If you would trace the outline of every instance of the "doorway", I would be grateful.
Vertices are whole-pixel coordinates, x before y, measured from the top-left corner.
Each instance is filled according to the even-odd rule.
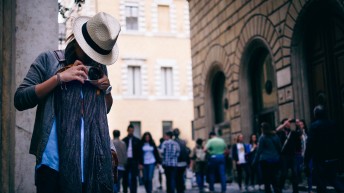
[[[225,94],[225,76],[223,72],[221,71],[219,71],[215,73],[212,81],[211,86],[212,103],[214,115],[214,125],[222,123],[224,120],[224,112]]]
[[[305,28],[304,43],[306,62],[305,66],[308,78],[309,112],[313,112],[313,108],[317,105],[323,105],[327,110],[327,114],[330,119],[334,119],[337,123],[340,129],[342,134],[344,134],[344,106],[344,12],[340,6],[336,6],[336,1],[318,1],[311,7],[307,16],[307,27]],[[311,116],[311,120],[313,120],[314,116]]]
[[[254,118],[255,124],[253,129],[253,133],[260,133],[260,125],[262,122],[266,122],[270,124],[270,126],[274,128],[276,123],[275,112],[277,108],[277,88],[275,75],[275,71],[273,67],[272,60],[270,53],[266,48],[262,46],[257,48],[253,53],[249,62],[250,69],[251,85],[251,91],[253,99],[253,106]]]

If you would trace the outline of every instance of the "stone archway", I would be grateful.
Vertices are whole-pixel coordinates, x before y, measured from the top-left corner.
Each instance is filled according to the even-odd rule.
[[[233,66],[239,66],[239,71],[237,76],[232,76],[234,79],[234,81],[239,81],[239,88],[238,97],[240,100],[240,123],[241,131],[237,131],[243,133],[246,138],[255,130],[256,124],[255,116],[254,111],[254,102],[252,98],[252,89],[250,73],[251,69],[250,64],[250,59],[254,53],[256,49],[260,48],[264,48],[271,55],[272,59],[272,64],[276,70],[276,66],[283,66],[283,62],[282,58],[283,56],[279,34],[276,30],[272,23],[266,16],[262,15],[252,15],[246,22],[241,30],[237,47],[235,54],[234,62]],[[278,113],[276,111],[274,115],[278,121]]]
[[[223,106],[223,102],[215,103],[214,105],[214,91],[216,94],[215,98],[220,98],[220,94],[216,92],[226,92],[226,75],[224,72],[225,67],[228,62],[228,58],[226,52],[222,46],[216,44],[211,47],[208,52],[205,58],[204,62],[204,66],[202,72],[202,76],[204,92],[204,109],[206,109],[205,114],[205,121],[206,133],[213,129],[216,124],[221,124],[217,121],[224,122],[225,120],[225,115],[219,115],[221,110],[219,110],[219,106]],[[214,79],[216,85],[216,82],[220,82],[222,85],[219,86],[219,88],[214,88],[215,85],[213,85]],[[226,93],[223,94],[226,96]],[[214,112],[217,111],[217,113]]]

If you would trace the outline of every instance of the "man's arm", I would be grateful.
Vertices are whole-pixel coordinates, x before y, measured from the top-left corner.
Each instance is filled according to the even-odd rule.
[[[106,105],[107,109],[107,113],[109,113],[111,109],[113,103],[113,99],[111,93],[107,94],[105,96]]]

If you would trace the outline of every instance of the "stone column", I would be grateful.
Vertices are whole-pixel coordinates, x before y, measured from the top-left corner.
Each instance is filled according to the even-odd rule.
[[[48,50],[55,50],[58,46],[58,0],[16,0],[16,5],[15,34],[15,47],[15,62],[11,62],[15,67],[15,88],[12,89],[15,90],[25,77],[30,66],[37,56],[42,52]],[[20,112],[16,111],[15,115],[16,119],[14,128],[10,128],[15,130],[14,163],[14,192],[27,193],[32,193],[37,192],[34,183],[34,174],[36,161],[34,156],[29,154],[29,150],[35,115],[36,108]],[[7,105],[12,107],[13,103]]]
[[[14,192],[14,148],[15,134],[14,136],[15,110],[13,105],[14,81],[14,73],[15,69],[14,58],[15,40],[14,36],[15,22],[15,1],[9,0],[0,1],[0,38],[0,87],[0,155],[0,192],[7,192],[11,193]]]

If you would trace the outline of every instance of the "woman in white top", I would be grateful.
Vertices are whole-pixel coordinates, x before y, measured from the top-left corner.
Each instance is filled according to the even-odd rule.
[[[148,193],[152,193],[152,181],[154,173],[155,166],[160,163],[160,156],[157,148],[153,139],[152,138],[151,134],[149,132],[145,132],[142,137],[141,142],[140,152],[139,161],[140,165],[139,166],[142,171],[143,168],[143,178],[146,192]]]

